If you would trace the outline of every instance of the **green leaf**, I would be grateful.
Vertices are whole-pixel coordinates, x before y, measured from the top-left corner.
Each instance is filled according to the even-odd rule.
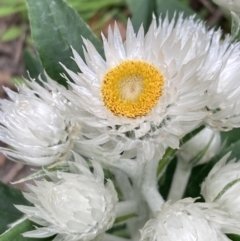
[[[31,238],[27,238],[22,236],[22,233],[32,230],[35,230],[34,225],[31,221],[27,220],[24,221],[18,224],[12,228],[6,231],[4,234],[0,235],[0,241],[49,241],[53,239],[53,237],[41,239]]]
[[[229,238],[233,241],[240,241],[240,236],[235,234],[227,234],[228,238]]]
[[[168,12],[169,19],[171,19],[174,15],[175,12],[183,12],[184,17],[187,17],[196,13],[188,7],[184,5],[177,0],[156,0],[156,12],[158,17],[161,13],[162,18],[164,18]]]
[[[29,205],[29,204],[24,198],[22,194],[19,190],[11,188],[1,183],[0,184],[0,234],[4,232],[7,228],[7,225],[15,221],[24,215],[14,207],[13,204],[25,204]]]
[[[105,8],[109,8],[113,6],[124,6],[124,1],[120,0],[90,0],[92,1],[86,0],[78,0],[80,1],[72,0],[67,0],[68,3],[77,10],[82,13],[83,12],[95,11],[95,10],[99,11],[101,9]]]
[[[36,79],[37,82],[41,85],[42,85],[41,81],[38,81],[39,74],[41,77],[45,82],[46,78],[44,74],[44,70],[41,61],[38,57],[39,56],[34,56],[32,52],[31,51],[26,49],[24,52],[24,56],[23,56],[25,67],[25,68],[29,73],[30,77]]]
[[[11,27],[6,31],[4,33],[1,37],[1,41],[4,42],[8,42],[16,39],[21,35],[22,31],[23,30],[19,27],[14,26],[12,27]]]
[[[33,173],[28,176],[25,177],[15,182],[12,183],[14,184],[21,183],[31,180],[44,177],[47,177],[48,175],[47,173],[60,171],[61,172],[69,172],[70,170],[68,166],[57,166],[55,167],[46,167],[46,169],[40,170]]]
[[[240,139],[240,128],[236,128],[230,131],[225,132],[221,132],[221,136],[222,142],[224,142],[226,147],[227,146],[228,146],[232,144],[233,143],[234,143]]]
[[[240,41],[240,18],[236,13],[232,12],[231,13],[231,20],[232,18],[231,27],[231,36],[232,34],[233,41]]]
[[[72,54],[70,46],[72,46],[83,58],[83,51],[82,47],[83,43],[81,36],[91,41],[99,52],[103,55],[103,50],[102,45],[98,39],[93,34],[85,22],[78,16],[77,12],[73,9],[63,0],[43,0],[39,1],[33,0],[27,0],[27,3],[29,15],[32,34],[33,39],[41,60],[46,71],[51,78],[66,86],[66,80],[59,75],[64,72],[62,67],[59,64],[59,62],[63,63],[68,68],[75,72],[79,71],[75,63],[71,58]]]
[[[155,0],[127,0],[127,3],[129,7],[132,14],[132,18],[131,20],[135,31],[136,31],[137,33],[142,23],[145,31],[146,33],[152,21],[152,14],[156,14],[155,10],[156,8],[156,4]],[[163,0],[165,1],[167,0]]]

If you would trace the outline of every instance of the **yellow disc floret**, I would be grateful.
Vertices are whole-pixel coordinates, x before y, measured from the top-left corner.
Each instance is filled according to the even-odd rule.
[[[111,69],[105,74],[101,88],[103,101],[106,107],[117,116],[124,116],[130,118],[135,118],[147,115],[158,102],[160,97],[162,96],[162,92],[164,83],[164,78],[161,72],[157,68],[150,64],[142,61],[136,60],[128,60],[121,63],[117,66]]]

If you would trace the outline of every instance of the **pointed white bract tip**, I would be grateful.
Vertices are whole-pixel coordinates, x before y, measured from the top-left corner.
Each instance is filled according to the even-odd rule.
[[[201,189],[201,193],[207,202],[213,202],[218,203],[223,210],[228,212],[229,216],[237,218],[239,221],[240,209],[240,199],[239,195],[240,189],[240,162],[235,162],[232,160],[228,162],[227,161],[229,157],[230,153],[226,154],[219,162],[217,162],[210,172],[205,180],[202,184]]]
[[[220,151],[221,145],[221,136],[219,131],[212,130],[211,128],[206,127],[182,146],[181,149],[177,152],[178,160],[178,161],[182,162],[182,164],[190,167],[191,168],[194,166],[208,162],[212,158]]]
[[[28,237],[35,237],[42,238],[51,236],[57,234],[56,240],[66,240],[77,241],[82,240],[86,241],[91,240],[99,240],[108,229],[112,227],[115,219],[115,207],[118,200],[116,191],[111,181],[104,184],[103,171],[99,163],[94,163],[94,173],[92,173],[86,165],[82,165],[78,162],[72,162],[72,166],[76,167],[71,169],[72,173],[66,173],[62,172],[54,173],[55,178],[49,177],[54,181],[50,182],[45,180],[36,182],[36,186],[30,186],[31,193],[24,195],[35,206],[31,207],[18,205],[17,208],[21,211],[26,214],[29,219],[41,226],[30,232],[23,234]]]
[[[35,80],[26,81],[26,85],[19,86],[19,94],[6,89],[6,91],[10,98],[10,100],[0,100],[0,140],[12,147],[10,149],[1,147],[0,151],[11,159],[14,160],[23,160],[26,164],[38,166],[49,165],[56,162],[61,161],[68,157],[72,148],[74,141],[80,134],[81,127],[79,123],[70,119],[69,116],[70,108],[69,102],[61,94],[58,88],[63,88],[49,78],[47,82],[42,82],[43,86],[39,85]]]
[[[230,225],[226,224],[228,220],[235,229],[237,226],[235,221],[228,219],[226,213],[219,211],[214,204],[200,203],[194,203],[195,199],[189,198],[178,201],[172,205],[170,201],[166,203],[162,206],[162,210],[157,214],[156,218],[149,220],[145,225],[141,231],[141,237],[140,241],[160,241],[164,240],[171,241],[181,240],[198,241],[206,241],[210,240],[212,241],[227,240],[227,238],[224,234],[225,228]]]

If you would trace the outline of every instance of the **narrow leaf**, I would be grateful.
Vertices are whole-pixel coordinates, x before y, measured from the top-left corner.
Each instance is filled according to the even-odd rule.
[[[52,237],[48,238],[40,239],[31,238],[27,238],[22,236],[22,233],[32,230],[35,230],[34,225],[31,221],[27,220],[21,222],[15,226],[7,230],[6,232],[1,235],[0,236],[0,241],[49,241],[53,239]]]

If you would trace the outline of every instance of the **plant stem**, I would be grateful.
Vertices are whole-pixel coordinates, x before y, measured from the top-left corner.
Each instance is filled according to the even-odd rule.
[[[116,210],[116,217],[118,217],[125,216],[130,214],[137,213],[137,201],[133,200],[127,200],[129,201],[124,201],[117,203]]]
[[[168,196],[167,200],[171,200],[174,202],[179,200],[183,197],[188,181],[189,177],[191,173],[191,165],[189,166],[185,165],[180,161],[178,161],[172,182],[170,190]]]
[[[161,210],[161,207],[164,202],[164,200],[156,187],[148,188],[150,187],[144,186],[143,185],[142,192],[142,193],[152,212],[155,213],[157,211]]]
[[[141,169],[138,176],[137,181],[142,194],[145,200],[148,204],[150,208],[153,213],[160,210],[162,205],[164,201],[161,195],[158,190],[157,181],[157,168],[158,166],[160,153],[156,150],[155,154],[151,161],[147,161],[143,164],[142,165],[140,169]]]
[[[124,197],[124,199],[134,199],[134,196],[133,189],[130,183],[129,178],[125,173],[118,170],[112,169],[111,170],[111,171],[114,175],[117,183]]]

